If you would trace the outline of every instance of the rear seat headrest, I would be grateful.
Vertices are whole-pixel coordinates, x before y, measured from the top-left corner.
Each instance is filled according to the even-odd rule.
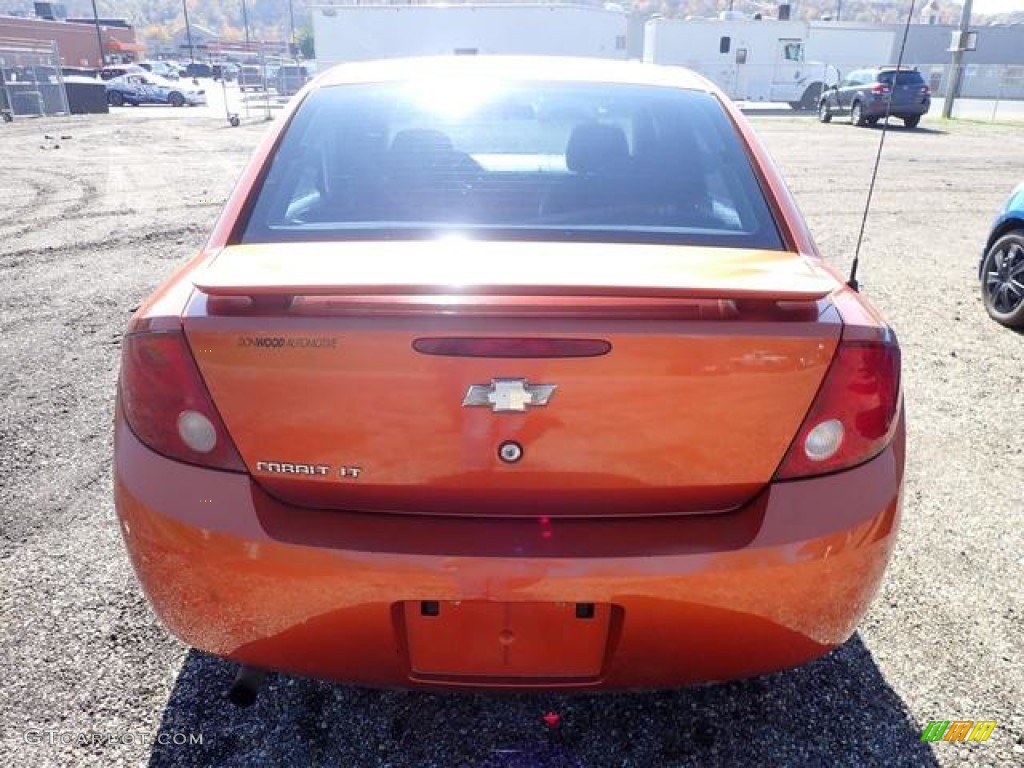
[[[620,127],[601,123],[585,123],[575,127],[569,138],[566,149],[566,163],[569,170],[576,173],[597,173],[621,170],[627,165],[629,158],[629,148],[625,133]]]
[[[427,154],[434,154],[445,153],[453,151],[453,145],[451,139],[443,132],[432,129],[407,129],[399,132],[393,137],[391,144],[391,152],[398,154],[407,155],[422,153]]]

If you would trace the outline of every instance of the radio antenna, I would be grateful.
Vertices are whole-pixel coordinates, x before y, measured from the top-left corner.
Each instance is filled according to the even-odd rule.
[[[859,257],[869,211],[871,204],[880,162],[889,125],[892,102],[898,80],[898,76],[902,67],[909,31],[915,8],[916,0],[911,0],[902,38],[896,68],[886,105],[886,111],[882,127],[882,131],[871,176],[869,187],[847,285],[855,291],[859,291],[860,285],[857,279],[857,272],[859,264]]]

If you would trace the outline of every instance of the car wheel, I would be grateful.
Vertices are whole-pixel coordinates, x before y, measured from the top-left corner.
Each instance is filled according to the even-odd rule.
[[[859,101],[856,101],[852,104],[850,116],[851,124],[860,127],[866,126],[866,121],[863,112],[863,107]]]
[[[911,116],[903,118],[904,126],[909,129],[913,129],[917,127],[920,121],[920,116]]]
[[[185,103],[185,98],[181,93],[177,92],[171,92],[168,97],[168,103],[175,107],[182,107]]]
[[[122,106],[124,103],[124,97],[120,92],[116,91],[110,91],[107,95],[107,100],[109,105],[114,106]]]
[[[819,105],[818,112],[819,121],[822,123],[829,123],[832,119],[832,115],[828,105],[827,100],[822,100]]]
[[[981,286],[983,302],[990,317],[1004,326],[1015,328],[1024,328],[1024,230],[1015,230],[998,239],[987,252],[983,260],[981,270]]]

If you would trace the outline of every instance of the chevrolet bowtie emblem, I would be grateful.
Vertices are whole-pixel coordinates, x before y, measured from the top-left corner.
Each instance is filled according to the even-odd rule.
[[[524,379],[493,379],[489,385],[472,385],[468,388],[462,406],[490,406],[493,412],[525,412],[527,406],[543,406],[548,403],[558,385],[544,384],[530,384]]]

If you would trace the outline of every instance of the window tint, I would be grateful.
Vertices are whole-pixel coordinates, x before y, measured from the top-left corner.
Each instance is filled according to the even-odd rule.
[[[853,71],[846,76],[839,84],[843,87],[855,86],[867,82],[867,76],[861,71]]]
[[[739,137],[716,98],[706,93],[630,85],[500,82],[463,78],[327,87],[312,92],[294,116],[263,179],[240,239],[245,242],[343,238],[434,236],[455,233],[475,236],[693,243],[780,249],[781,239]]]
[[[919,85],[924,83],[922,75],[917,71],[901,71],[897,72],[891,71],[888,71],[879,73],[877,81],[892,86],[894,77],[896,85]]]

